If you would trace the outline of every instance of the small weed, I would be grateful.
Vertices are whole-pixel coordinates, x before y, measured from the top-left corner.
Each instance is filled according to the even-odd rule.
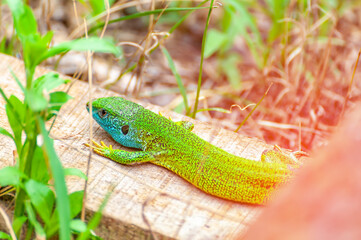
[[[22,47],[22,55],[25,63],[26,81],[24,86],[13,72],[14,79],[25,96],[23,102],[18,96],[12,95],[8,97],[1,87],[0,92],[6,103],[6,112],[12,132],[0,127],[0,133],[12,139],[16,146],[17,155],[16,164],[0,170],[0,186],[10,185],[16,188],[14,217],[11,231],[18,237],[23,236],[27,239],[31,239],[35,233],[39,238],[49,238],[57,234],[60,239],[71,239],[71,233],[81,233],[83,229],[86,236],[89,236],[89,231],[95,228],[97,224],[87,225],[76,219],[82,208],[83,191],[68,193],[65,181],[65,175],[69,174],[84,178],[84,174],[76,169],[64,169],[55,151],[52,140],[49,136],[49,130],[45,127],[46,122],[56,117],[62,105],[72,98],[67,93],[60,91],[54,91],[53,89],[68,82],[55,73],[49,73],[34,79],[34,73],[37,66],[43,61],[54,56],[71,50],[104,52],[119,55],[120,51],[111,41],[97,38],[79,39],[62,43],[50,48],[53,33],[49,31],[42,36],[37,29],[37,23],[31,9],[20,0],[8,0],[7,2],[12,14],[17,36]],[[0,238],[10,238],[7,234],[0,232]],[[26,232],[21,236],[21,231],[26,224]],[[82,224],[86,227],[81,229]]]

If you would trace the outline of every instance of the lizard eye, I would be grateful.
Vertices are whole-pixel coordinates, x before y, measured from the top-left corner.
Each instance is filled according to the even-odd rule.
[[[123,126],[122,126],[121,130],[124,135],[127,135],[129,131],[129,125],[125,125]]]
[[[105,118],[108,114],[108,112],[104,109],[100,109],[98,112],[99,117],[101,118]]]

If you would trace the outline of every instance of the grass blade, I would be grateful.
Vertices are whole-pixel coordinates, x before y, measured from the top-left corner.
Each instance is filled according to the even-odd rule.
[[[208,26],[209,26],[210,17],[212,12],[214,0],[211,0],[210,6],[208,14],[204,32],[202,41],[201,54],[201,59],[200,64],[197,91],[195,102],[192,115],[191,117],[194,118],[196,117],[197,110],[198,106],[200,91],[202,79],[202,74],[204,57],[205,47],[207,35]]]
[[[180,92],[183,98],[184,106],[186,111],[186,115],[188,115],[190,111],[190,109],[188,105],[187,93],[186,89],[183,84],[182,80],[179,74],[171,57],[169,53],[166,48],[162,47],[161,48],[161,49],[168,62],[170,68],[173,74],[176,79],[179,89]]]
[[[161,9],[157,9],[150,11],[141,12],[130,15],[125,16],[115,19],[110,20],[108,23],[109,24],[126,20],[129,20],[141,17],[150,15],[165,12],[163,13],[169,12],[186,11],[190,10],[192,11],[200,9],[208,9],[208,7],[200,7],[196,6],[198,7],[180,8],[173,8]],[[100,23],[93,27],[88,31],[89,34],[100,28],[103,28],[105,24],[106,23]],[[209,1],[207,0],[204,2]]]
[[[46,130],[44,121],[39,117],[37,117],[38,123],[44,142],[43,146],[44,150],[44,157],[50,162],[50,166],[54,181],[56,196],[56,203],[59,210],[59,216],[60,230],[59,235],[61,240],[70,240],[71,236],[70,227],[70,219],[71,221],[70,212],[70,207],[66,184],[65,185],[65,180],[64,171],[60,161],[54,149],[52,139],[49,138],[47,130]]]
[[[239,132],[238,131],[244,124],[256,109],[260,104],[268,93],[269,89],[271,88],[272,84],[268,87],[268,89],[267,90],[262,97],[257,103],[253,109],[251,111],[241,123],[235,131],[235,132]]]
[[[86,231],[81,234],[80,235],[77,239],[78,240],[84,240],[89,239],[89,235],[91,234],[91,230],[95,229],[98,225],[100,221],[102,216],[102,212],[104,209],[108,201],[112,191],[109,191],[106,196],[98,210],[89,222],[87,226],[87,227]]]

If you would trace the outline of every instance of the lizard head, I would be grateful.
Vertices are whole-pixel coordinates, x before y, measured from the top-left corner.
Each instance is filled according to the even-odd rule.
[[[118,142],[123,146],[136,148],[143,149],[143,145],[141,142],[140,137],[136,123],[136,121],[144,109],[143,107],[137,104],[120,97],[108,97],[96,99],[92,101],[92,116],[97,123],[107,132],[111,135],[114,140]],[[89,113],[89,101],[86,105],[87,109]]]

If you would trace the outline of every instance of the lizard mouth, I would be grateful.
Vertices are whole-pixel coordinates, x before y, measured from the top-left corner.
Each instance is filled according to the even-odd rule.
[[[89,102],[86,103],[86,108],[89,113]]]

